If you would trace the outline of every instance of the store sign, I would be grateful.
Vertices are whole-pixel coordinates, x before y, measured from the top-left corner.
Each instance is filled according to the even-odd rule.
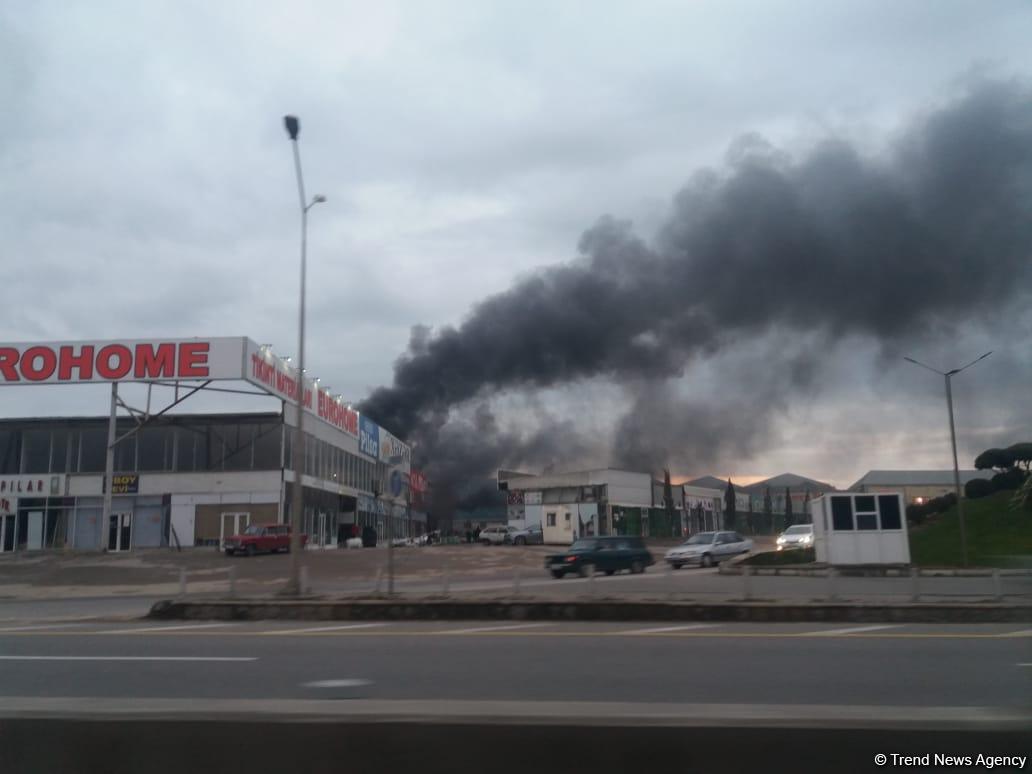
[[[390,433],[382,428],[379,428],[379,457],[380,461],[393,465],[403,465],[410,464],[411,460],[411,453],[409,447]]]
[[[115,474],[113,478],[112,494],[134,494],[139,492],[139,474]]]
[[[272,394],[296,405],[299,390],[297,370],[267,350],[248,340],[246,358],[245,379]],[[311,414],[353,437],[359,437],[359,414],[347,404],[316,385],[313,381],[305,379],[303,405],[306,412]]]
[[[218,379],[241,379],[245,338],[240,337],[227,338],[84,341],[0,344],[0,385],[97,383],[95,382]]]
[[[63,493],[63,475],[23,475],[19,476],[6,476],[0,479],[0,496],[9,495],[59,496]]]
[[[409,478],[411,490],[416,493],[423,493],[427,491],[428,485],[426,476],[420,471],[414,469],[410,471]]]
[[[379,437],[379,426],[369,418],[364,416],[359,416],[359,448],[361,452],[375,459],[379,459],[379,450],[380,446]]]

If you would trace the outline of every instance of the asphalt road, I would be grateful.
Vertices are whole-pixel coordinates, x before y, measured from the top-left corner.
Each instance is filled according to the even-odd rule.
[[[576,624],[499,622],[293,623],[96,623],[0,623],[0,697],[83,697],[291,699],[326,698],[662,702],[959,707],[1032,707],[1032,628],[1015,625],[627,624]],[[309,684],[338,680],[359,682],[318,688]]]

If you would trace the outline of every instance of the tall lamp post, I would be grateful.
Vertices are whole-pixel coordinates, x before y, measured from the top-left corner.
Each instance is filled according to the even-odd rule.
[[[301,556],[301,533],[303,526],[303,495],[304,439],[303,427],[304,407],[305,306],[307,229],[308,212],[314,205],[327,201],[323,195],[316,195],[309,202],[305,193],[299,149],[297,140],[300,128],[297,116],[287,115],[284,119],[284,124],[292,145],[298,189],[301,215],[300,282],[298,360],[296,375],[296,427],[292,453],[292,465],[294,473],[291,508],[290,575],[284,594],[298,595],[302,592],[300,578]]]
[[[965,524],[962,495],[960,484],[959,471],[951,386],[951,378],[956,375],[991,355],[993,351],[989,351],[962,367],[943,372],[909,357],[903,357],[906,361],[931,371],[944,377],[948,408],[954,471],[954,480],[957,503],[961,548],[962,566],[967,566],[968,560]]]

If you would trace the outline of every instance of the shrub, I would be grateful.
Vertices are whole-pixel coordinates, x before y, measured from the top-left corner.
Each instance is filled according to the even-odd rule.
[[[991,494],[995,491],[993,482],[997,478],[995,475],[993,481],[981,478],[967,481],[964,488],[965,496],[969,499],[975,499],[987,496]]]
[[[1018,489],[1022,484],[1026,476],[1025,472],[1018,468],[1013,469],[994,475],[991,480],[993,491],[1010,490]]]

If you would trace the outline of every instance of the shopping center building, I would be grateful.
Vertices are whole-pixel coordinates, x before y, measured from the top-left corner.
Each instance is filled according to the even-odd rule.
[[[25,418],[0,418],[0,550],[83,549],[123,550],[165,546],[214,546],[251,523],[288,523],[295,476],[291,464],[296,422],[296,370],[266,347],[242,337],[180,340],[0,344],[0,385],[112,383],[112,398],[109,416]],[[426,514],[411,505],[424,502],[425,477],[412,472],[410,447],[310,380],[305,379],[304,420],[303,528],[312,547],[335,547],[363,527],[373,527],[379,538],[415,536],[426,532]],[[200,391],[234,381],[243,393],[279,398],[279,412],[175,413],[170,410]],[[167,407],[128,408],[117,395],[118,382],[138,382],[174,390],[175,400]],[[109,442],[112,438],[110,502],[104,503]]]

